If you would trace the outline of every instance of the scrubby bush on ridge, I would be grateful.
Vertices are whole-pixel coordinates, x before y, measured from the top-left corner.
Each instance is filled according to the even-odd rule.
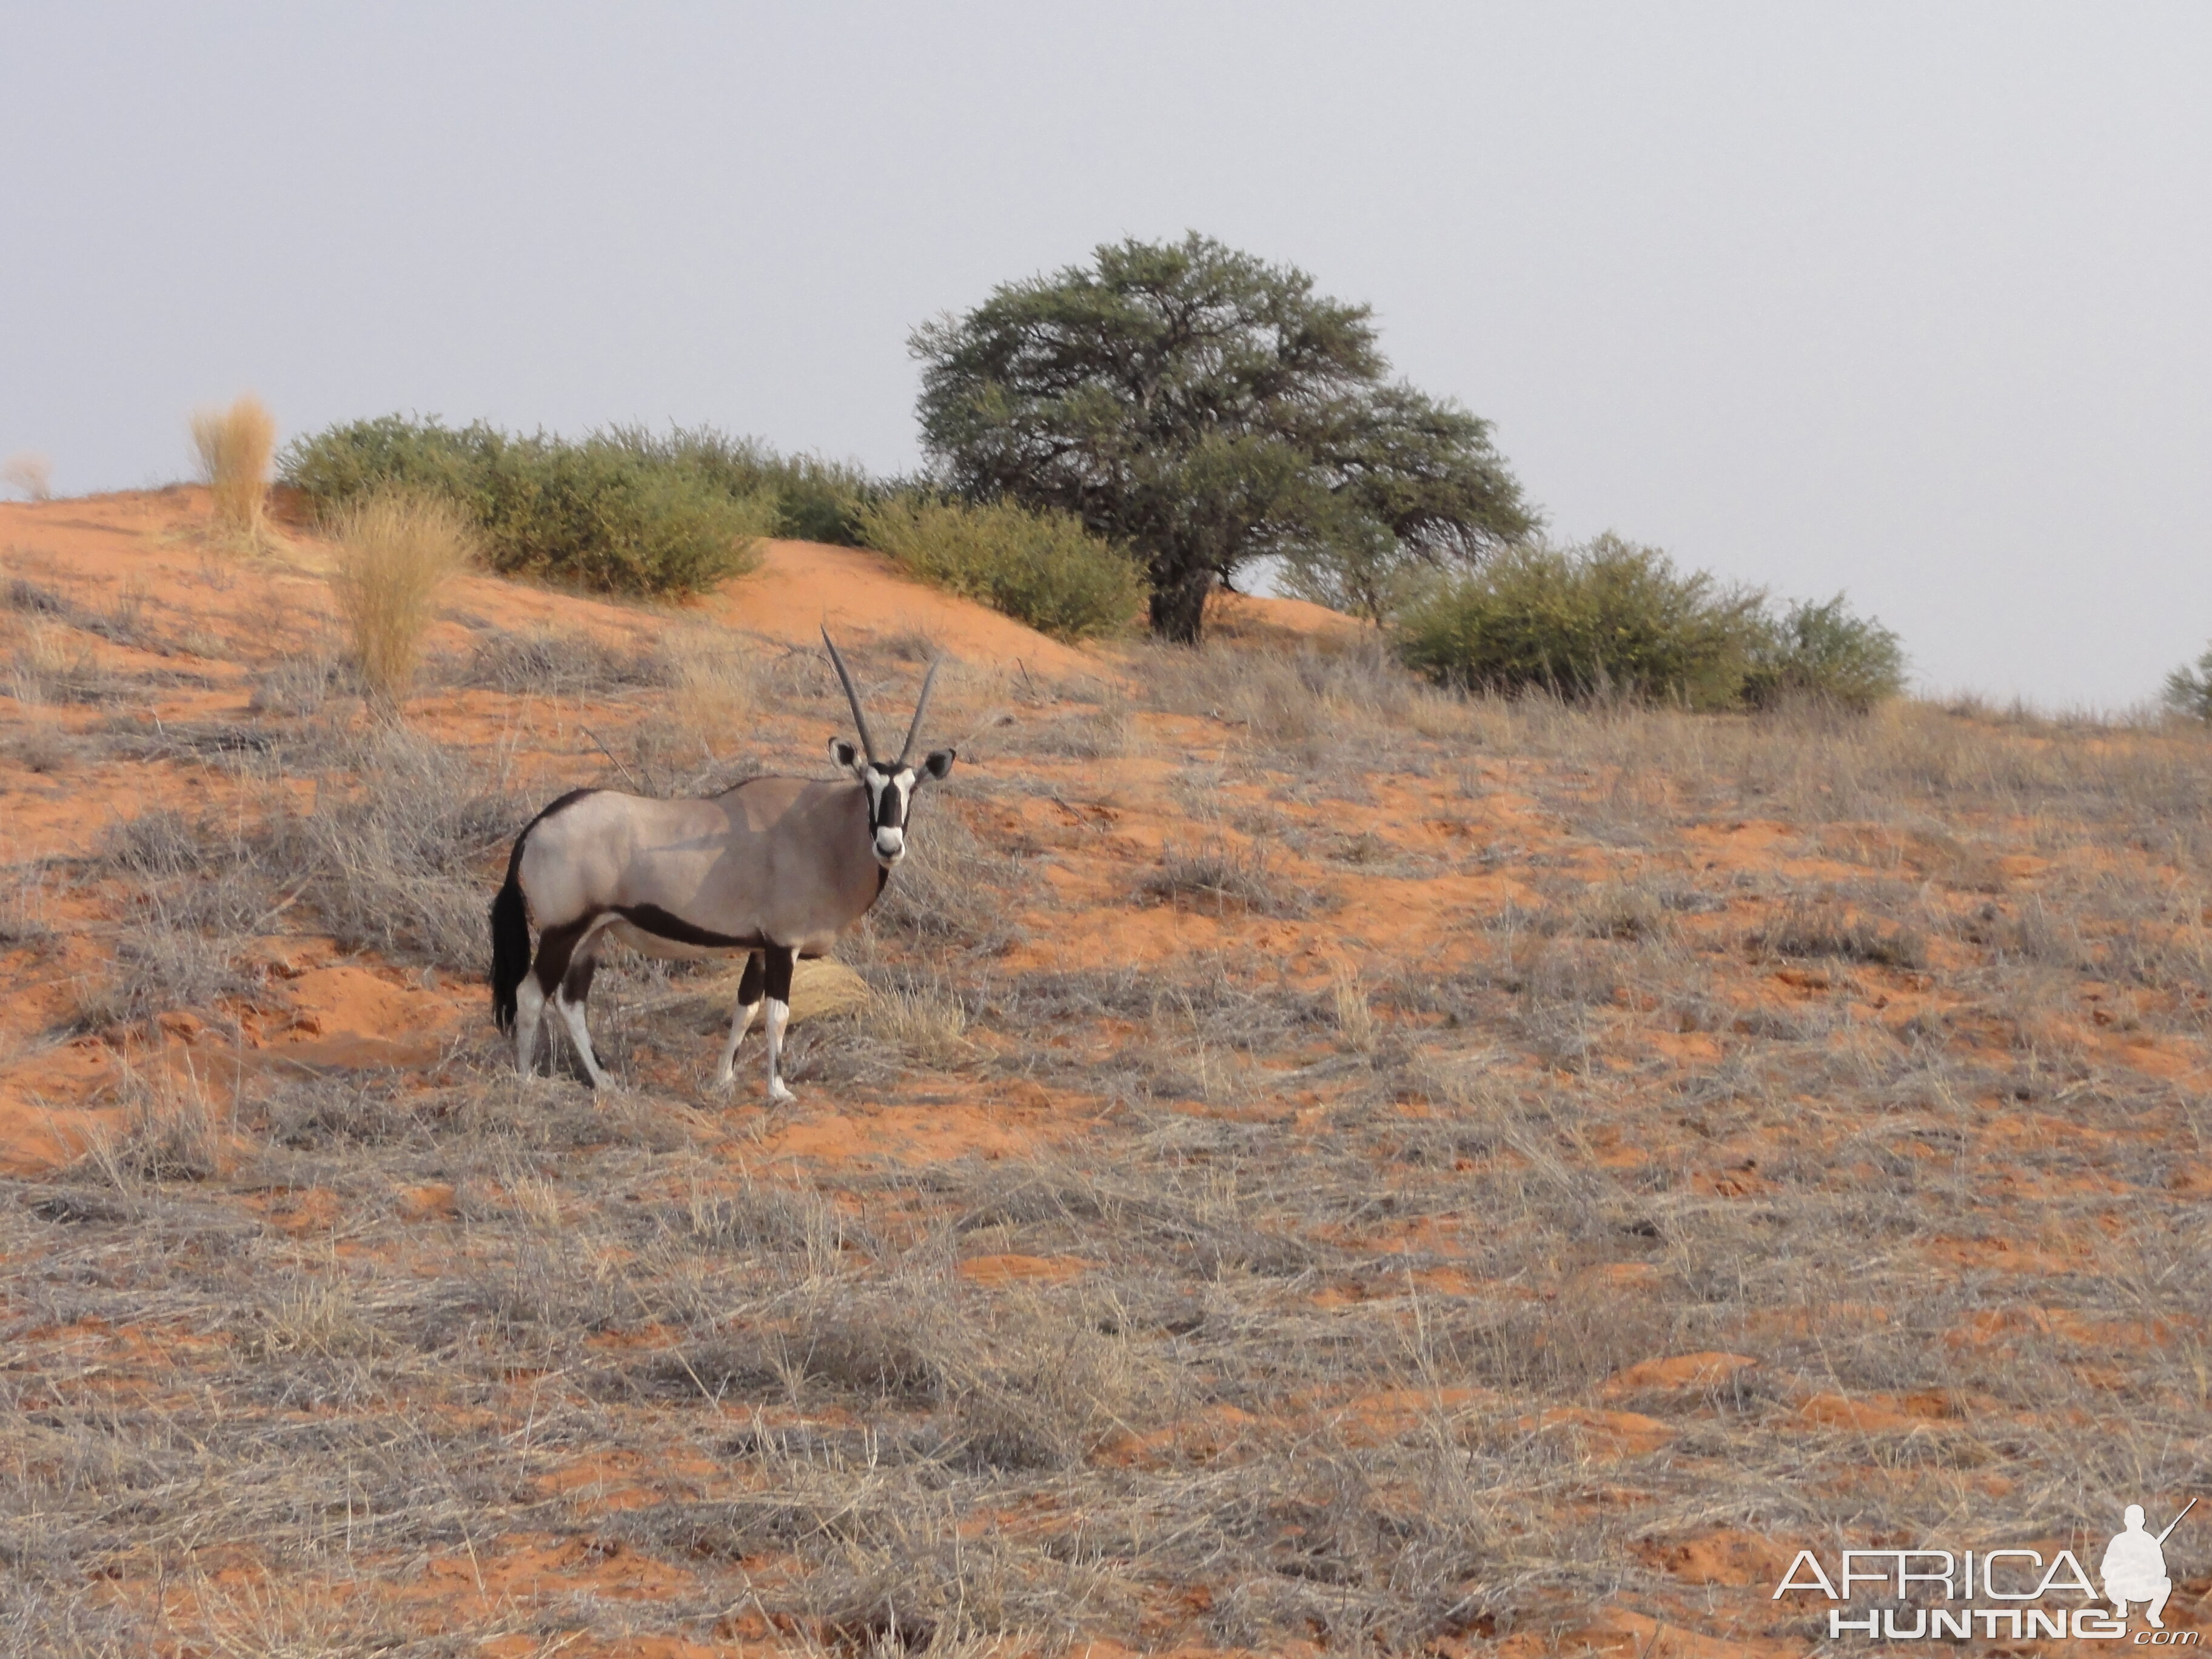
[[[1137,561],[1085,529],[1071,514],[1030,510],[1010,502],[975,504],[936,500],[911,492],[875,503],[860,516],[866,544],[886,554],[921,580],[990,606],[1048,635],[1070,640],[1124,633],[1134,624],[1148,591]]]
[[[1401,613],[1399,648],[1408,664],[1441,681],[1496,691],[1544,689],[1571,701],[1606,695],[1677,699],[1694,708],[1724,708],[1737,700],[1759,631],[1762,596],[1753,590],[1723,587],[1706,573],[1681,573],[1664,554],[1607,534],[1581,549],[1532,545],[1507,550],[1473,574],[1437,583]]]
[[[1396,643],[1405,662],[1441,683],[1507,693],[1539,689],[1572,702],[1605,696],[1671,701],[1704,709],[1770,706],[1798,698],[1862,709],[1904,689],[1904,657],[1896,635],[1876,620],[1851,615],[1841,593],[1828,602],[1794,604],[1778,619],[1763,590],[1721,583],[1708,573],[1681,571],[1665,553],[1607,534],[1578,547],[1523,546],[1505,550],[1471,575],[1436,582],[1407,604],[1396,619]]]
[[[812,458],[781,459],[759,444],[701,428],[655,434],[638,427],[613,427],[578,440],[507,434],[481,421],[457,429],[439,422],[392,415],[332,427],[289,445],[283,458],[282,476],[325,514],[383,484],[441,492],[461,504],[480,528],[493,568],[616,591],[661,595],[699,592],[753,566],[756,538],[777,533],[854,543],[860,514],[884,489],[856,468]]]
[[[279,477],[307,498],[319,514],[327,515],[356,498],[386,485],[428,489],[455,498],[481,523],[486,516],[490,497],[486,483],[489,457],[504,436],[483,422],[456,430],[434,418],[419,422],[395,414],[334,425],[318,434],[295,438],[279,457]]]
[[[2191,665],[2185,665],[2168,674],[2162,689],[2160,701],[2167,708],[2184,716],[2212,722],[2212,648],[2209,648]]]
[[[1781,617],[1770,623],[1766,636],[1757,647],[1743,690],[1743,701],[1755,707],[1771,707],[1795,700],[1822,702],[1859,711],[1903,692],[1906,662],[1899,636],[1875,619],[1851,614],[1841,592],[1827,602],[1793,602]]]
[[[507,445],[489,469],[492,502],[483,527],[492,562],[499,570],[574,581],[590,588],[659,595],[702,592],[757,564],[757,539],[774,530],[773,498],[731,495],[706,477],[598,440],[575,445],[530,441]]]

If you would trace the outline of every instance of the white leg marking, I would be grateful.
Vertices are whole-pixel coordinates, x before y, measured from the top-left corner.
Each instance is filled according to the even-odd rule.
[[[783,1083],[781,1074],[781,1054],[784,1031],[789,1012],[789,1004],[770,997],[767,1001],[768,1080],[768,1097],[771,1105],[787,1103],[795,1101],[795,1094]]]
[[[758,1000],[751,1003],[738,1003],[735,1006],[730,1034],[722,1051],[719,1066],[714,1079],[714,1087],[725,1091],[735,1086],[734,1060],[739,1046],[761,1006]]]
[[[556,992],[554,1002],[565,1024],[592,1087],[596,1090],[606,1087],[608,1080],[599,1066],[592,1048],[582,1005],[570,1002],[563,994]]]
[[[517,1010],[514,1030],[517,1066],[520,1075],[526,1079],[533,1076],[541,1021],[545,998],[533,975],[526,975],[517,991]]]

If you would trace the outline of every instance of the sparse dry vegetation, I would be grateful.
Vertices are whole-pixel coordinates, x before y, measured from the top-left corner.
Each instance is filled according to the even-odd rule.
[[[250,393],[242,395],[226,408],[198,410],[191,418],[190,429],[203,480],[210,489],[216,526],[220,532],[240,544],[256,544],[264,533],[265,506],[276,443],[275,419],[259,398]]]
[[[0,466],[0,483],[20,493],[30,502],[41,502],[51,500],[52,468],[50,458],[41,453],[26,453],[9,456]]]
[[[675,763],[665,732],[726,733],[731,766],[805,766],[843,702],[817,655],[661,640],[483,627],[441,676],[467,715],[441,732],[364,721],[329,664],[288,638],[240,665],[222,719],[131,720],[62,693],[82,653],[124,649],[77,621],[120,609],[40,574],[9,587],[4,620],[35,696],[0,704],[6,783],[40,804],[42,743],[74,789],[123,776],[139,799],[81,844],[21,855],[0,886],[0,951],[24,988],[6,1084],[78,1101],[100,1133],[62,1158],[0,1180],[9,1456],[0,1462],[1,1653],[51,1655],[755,1650],[1081,1653],[1085,1645],[1402,1652],[1815,1650],[1821,1609],[1768,1595],[1796,1549],[1950,1537],[2098,1547],[2121,1504],[2207,1480],[2207,1007],[2212,1007],[2212,738],[2194,724],[2087,726],[1894,702],[1854,718],[1796,703],[1752,715],[1461,696],[1416,680],[1374,647],[1134,648],[1114,684],[946,674],[939,719],[976,737],[917,816],[913,853],[844,955],[869,988],[817,1003],[792,1030],[793,1110],[704,1093],[732,989],[726,974],[616,957],[592,997],[607,1097],[559,1079],[518,1083],[482,1009],[483,907],[513,831],[556,789]],[[2212,1554],[2186,1526],[2168,1544],[2180,1619],[2196,1618]],[[878,648],[865,671],[896,703],[931,653]]]
[[[1166,847],[1159,867],[1140,883],[1139,892],[1148,898],[1180,903],[1193,903],[1218,913],[1231,908],[1261,915],[1296,915],[1304,908],[1304,896],[1287,890],[1280,878],[1271,873],[1265,848],[1256,846],[1238,846],[1218,836],[1191,848]]]
[[[586,633],[538,629],[520,634],[487,628],[472,642],[466,661],[454,667],[448,677],[457,684],[509,693],[578,698],[616,695],[641,688],[664,688],[672,682],[671,665],[663,652],[633,645],[619,645]]]
[[[439,496],[389,489],[350,503],[329,526],[335,557],[330,582],[349,636],[354,665],[370,692],[396,707],[412,683],[441,587],[474,556],[474,534],[459,510]]]
[[[680,732],[708,752],[727,748],[746,731],[758,708],[759,665],[749,643],[706,628],[674,631],[664,640],[661,649],[673,684],[672,714]]]

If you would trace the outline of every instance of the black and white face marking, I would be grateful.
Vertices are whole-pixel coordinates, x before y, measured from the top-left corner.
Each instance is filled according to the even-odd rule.
[[[842,739],[832,739],[831,752],[840,764],[850,769],[868,792],[872,851],[879,865],[888,872],[905,856],[907,828],[915,792],[923,775],[939,781],[949,773],[956,751],[949,750],[932,752],[920,768],[864,760],[853,744]]]
[[[878,861],[885,870],[895,866],[905,854],[905,828],[917,775],[911,767],[894,769],[870,763],[862,779],[869,791],[873,850]]]

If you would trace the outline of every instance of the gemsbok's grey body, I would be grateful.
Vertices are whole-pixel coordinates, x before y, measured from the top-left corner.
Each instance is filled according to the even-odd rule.
[[[517,1064],[526,1077],[533,1072],[545,1003],[553,1001],[593,1087],[605,1084],[589,1037],[585,1007],[599,951],[610,938],[650,956],[691,959],[745,953],[749,957],[714,1084],[732,1085],[735,1052],[764,998],[767,1005],[768,1094],[771,1104],[793,1098],[781,1078],[781,1045],[795,959],[820,957],[872,906],[903,854],[914,794],[923,777],[944,779],[956,757],[951,748],[930,753],[918,769],[909,762],[936,672],[927,676],[903,750],[895,763],[878,760],[851,679],[825,630],[823,638],[850,702],[866,753],[833,738],[831,753],[853,776],[832,782],[760,776],[707,799],[660,800],[605,790],[578,790],[551,803],[519,835],[492,910],[494,1018],[515,1036]],[[539,931],[534,956],[529,930],[533,921]]]

